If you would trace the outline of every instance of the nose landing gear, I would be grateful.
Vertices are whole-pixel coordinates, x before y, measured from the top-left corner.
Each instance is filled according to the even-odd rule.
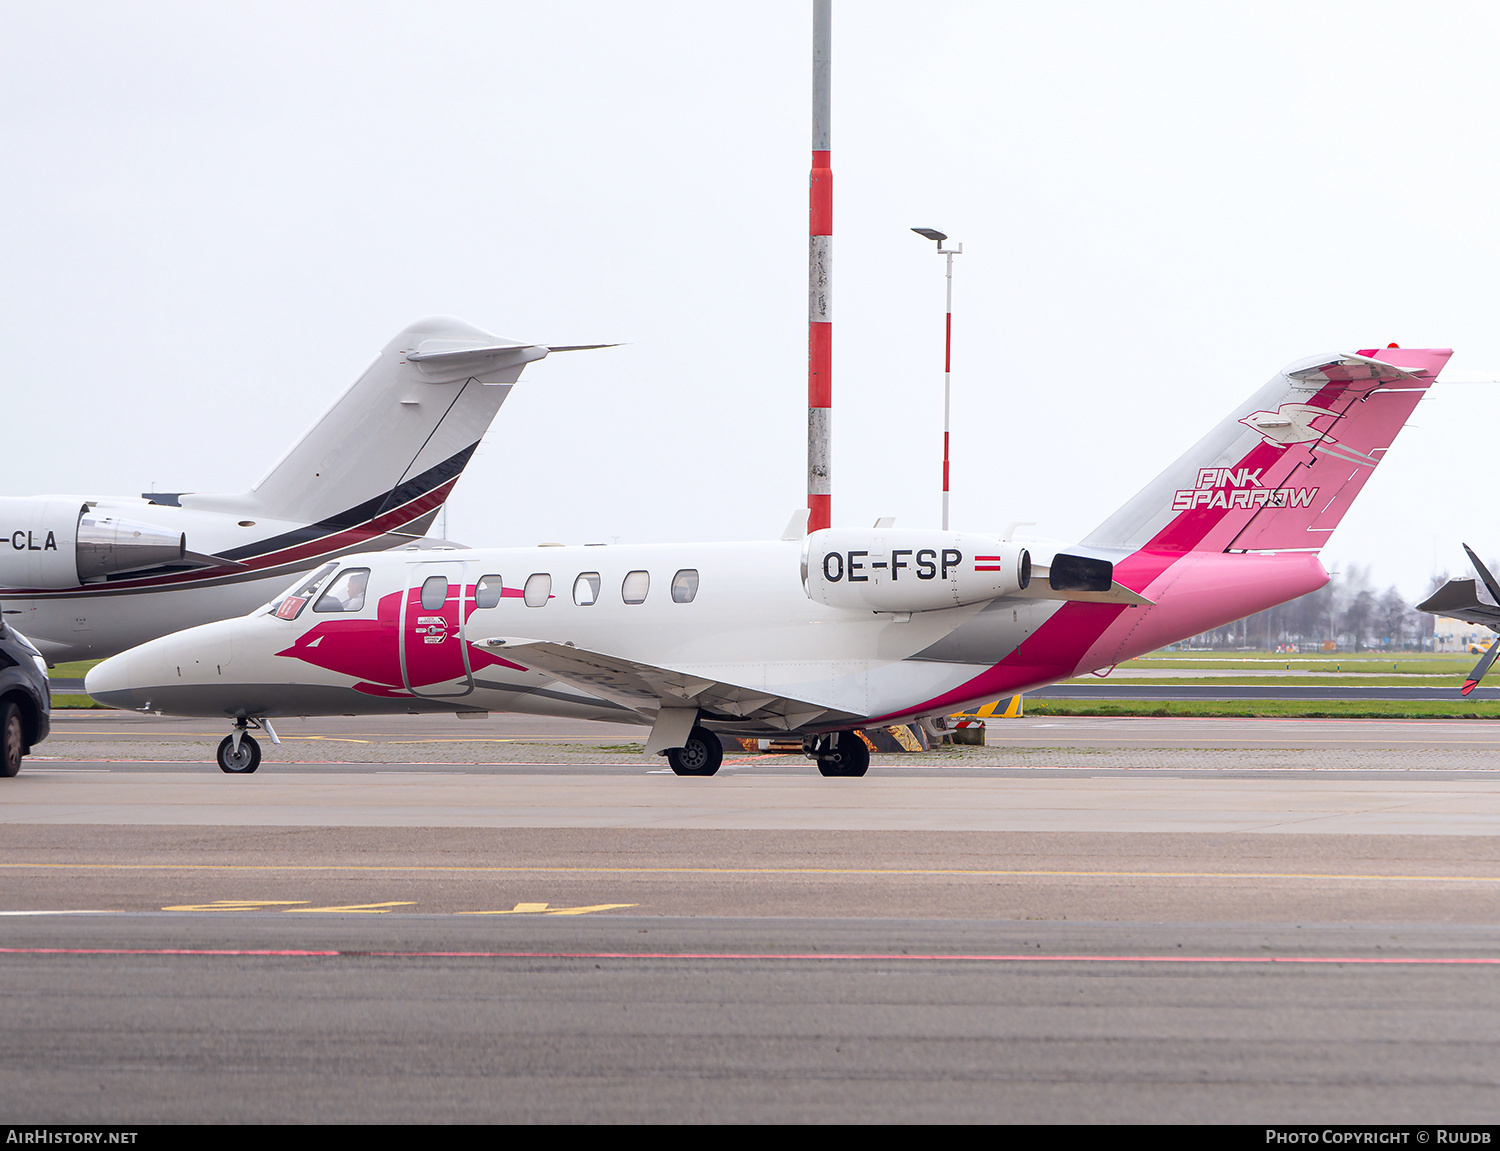
[[[233,774],[250,774],[255,772],[260,764],[262,756],[258,741],[247,732],[249,727],[263,728],[270,735],[272,742],[279,745],[280,741],[268,720],[240,717],[236,719],[233,732],[222,740],[217,749],[217,764],[223,772]]]
[[[861,777],[865,775],[869,767],[870,752],[868,747],[855,731],[842,731],[810,737],[804,741],[804,754],[816,760],[820,774],[826,777]]]

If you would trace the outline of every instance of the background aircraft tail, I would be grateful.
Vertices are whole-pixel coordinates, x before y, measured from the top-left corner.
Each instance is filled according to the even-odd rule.
[[[424,535],[526,363],[544,358],[551,349],[502,339],[452,317],[430,317],[412,324],[387,344],[375,361],[249,492],[231,495],[187,493],[180,496],[181,506],[305,523],[326,532],[370,526],[383,534]]]
[[[1323,546],[1450,355],[1452,350],[1387,348],[1314,358],[1290,365],[1087,537],[1084,543],[1092,547],[1169,553],[1243,551],[1318,550]]]

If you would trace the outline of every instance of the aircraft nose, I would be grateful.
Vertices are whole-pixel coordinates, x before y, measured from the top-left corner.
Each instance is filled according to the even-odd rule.
[[[233,619],[202,625],[153,640],[102,661],[85,675],[85,691],[99,704],[124,710],[145,710],[170,714],[198,714],[197,708],[208,707],[208,714],[218,714],[223,700],[204,692],[223,686],[233,655],[233,643],[240,621]]]
[[[138,706],[134,701],[132,668],[134,649],[106,659],[88,671],[85,676],[84,684],[85,692],[95,701],[105,706],[124,709],[133,709]]]

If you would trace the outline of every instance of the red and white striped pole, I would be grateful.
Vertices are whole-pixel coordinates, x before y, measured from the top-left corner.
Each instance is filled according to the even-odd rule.
[[[813,118],[810,193],[808,395],[808,444],[807,477],[809,532],[831,527],[830,445],[831,433],[831,306],[832,176],[830,162],[830,80],[831,0],[813,0]]]
[[[946,275],[945,362],[942,482],[942,504],[941,527],[945,532],[949,527],[951,394],[952,283],[953,256],[962,253],[962,243],[953,249],[945,249],[942,245],[947,238],[945,234],[929,228],[912,228],[914,232],[937,243],[939,253],[947,257]]]

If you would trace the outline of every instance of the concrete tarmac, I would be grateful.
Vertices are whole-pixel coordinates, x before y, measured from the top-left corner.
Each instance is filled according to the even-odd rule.
[[[678,779],[638,752],[643,732],[520,717],[345,719],[287,723],[256,776],[227,777],[205,762],[224,725],[85,712],[67,716],[15,779],[0,780],[0,1111],[16,1123],[465,1121],[1494,1123],[1500,1100],[1500,724],[1425,722],[1030,719],[990,725],[999,746],[877,758],[864,780],[825,780],[797,757],[732,756],[714,779]]]

